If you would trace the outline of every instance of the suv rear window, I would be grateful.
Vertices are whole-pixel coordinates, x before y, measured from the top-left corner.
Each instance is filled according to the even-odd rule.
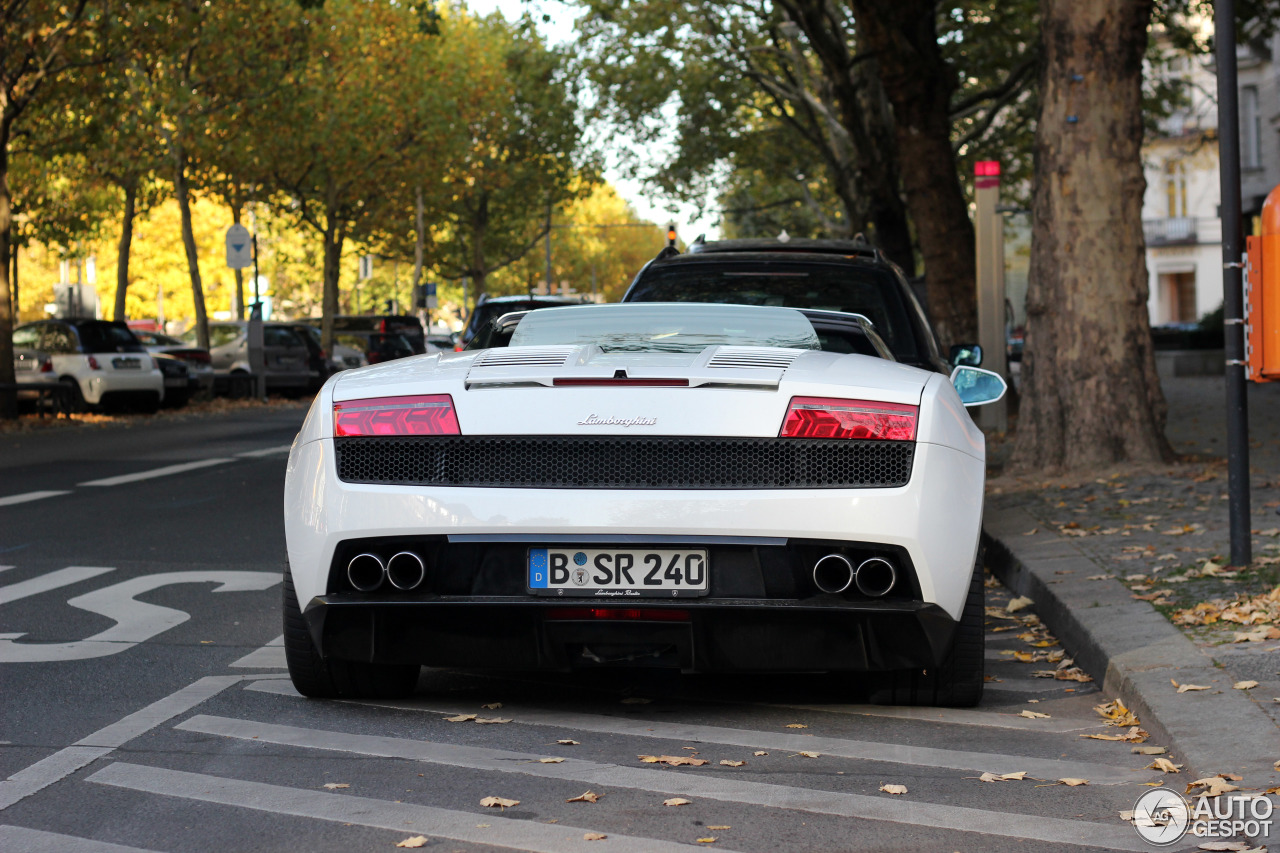
[[[77,323],[77,330],[84,352],[91,353],[118,352],[142,352],[146,350],[125,324],[99,321]]]
[[[679,302],[724,303],[825,310],[862,314],[872,321],[877,331],[899,360],[914,361],[920,356],[906,309],[896,282],[888,272],[850,265],[794,264],[771,262],[766,267],[759,263],[735,263],[726,260],[714,263],[685,263],[654,266],[645,271],[626,296],[626,302]]]

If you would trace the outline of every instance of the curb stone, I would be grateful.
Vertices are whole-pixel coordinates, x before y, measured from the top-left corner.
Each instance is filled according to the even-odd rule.
[[[1280,755],[1280,729],[1248,696],[1232,688],[1231,676],[1147,602],[1133,600],[1131,591],[1114,578],[1090,581],[1087,577],[1101,573],[1099,567],[1070,542],[1051,532],[1028,533],[1043,525],[1022,508],[996,509],[987,505],[984,522],[988,567],[1011,591],[1034,600],[1036,611],[1080,666],[1108,694],[1117,696],[1137,715],[1154,740],[1168,745],[1176,759],[1189,765],[1178,778],[1189,780],[1227,771],[1245,776],[1241,785],[1251,788],[1272,787],[1278,775],[1272,764]],[[1212,690],[1178,694],[1170,681],[1212,686]]]

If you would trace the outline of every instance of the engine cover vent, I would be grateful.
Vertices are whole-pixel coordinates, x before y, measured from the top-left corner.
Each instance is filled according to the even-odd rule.
[[[473,364],[473,368],[488,367],[552,366],[564,366],[578,352],[578,347],[516,347],[489,349],[484,351]]]
[[[722,368],[739,369],[744,368],[787,369],[805,350],[796,349],[753,347],[720,346],[707,364],[707,368]]]

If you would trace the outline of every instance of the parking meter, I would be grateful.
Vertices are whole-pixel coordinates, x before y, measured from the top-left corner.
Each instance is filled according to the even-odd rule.
[[[266,399],[266,371],[264,347],[264,336],[262,318],[262,302],[254,302],[247,328],[247,340],[250,369],[254,377],[254,396],[260,399]]]

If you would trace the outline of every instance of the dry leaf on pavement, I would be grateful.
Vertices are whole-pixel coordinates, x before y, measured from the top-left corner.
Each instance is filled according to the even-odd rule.
[[[325,783],[323,787],[330,790],[337,789],[345,789],[350,787],[350,785],[346,783]]]
[[[1122,727],[1129,727],[1139,724],[1139,719],[1118,699],[1094,707],[1095,712],[1107,719],[1107,725]]]
[[[476,714],[460,714],[460,715],[444,718],[450,722],[463,722],[476,720],[477,716]]]
[[[1177,693],[1180,694],[1190,691],[1198,691],[1211,690],[1210,686],[1190,684],[1179,684],[1175,679],[1170,679],[1171,683],[1175,686]]]
[[[1251,689],[1258,686],[1260,684],[1255,680],[1244,680],[1233,683],[1233,689],[1246,690]]]
[[[539,763],[548,764],[555,764],[562,763],[565,759],[558,757],[548,757],[539,759]]]
[[[583,837],[586,841],[595,841],[604,840],[608,837],[606,834],[597,832],[586,832]]]
[[[1034,711],[1026,710],[1021,710],[1019,716],[1030,719],[1044,719],[1051,718],[1051,715]]]
[[[769,752],[765,751],[759,750],[753,753],[754,756],[767,756]]]
[[[731,825],[708,825],[706,828],[713,831],[723,831],[731,829]]]
[[[596,803],[602,795],[591,791],[587,791],[580,795],[566,800],[565,803],[580,802]]]
[[[1154,769],[1159,770],[1165,773],[1179,773],[1181,769],[1184,765],[1174,763],[1166,758],[1160,757],[1155,759],[1151,765],[1148,765],[1148,769]]]
[[[709,763],[707,760],[695,758],[688,756],[673,756],[665,755],[659,756],[641,755],[637,757],[644,763],[659,763],[671,766],[680,766],[684,765],[695,766],[701,766]]]
[[[502,724],[509,723],[513,720],[509,718],[484,718],[478,717],[473,721],[479,724]]]
[[[718,839],[715,837],[705,837],[696,839],[696,842],[700,844],[710,844],[715,843]]]
[[[1197,849],[1209,851],[1228,851],[1231,853],[1243,853],[1250,850],[1250,844],[1246,842],[1228,841],[1213,841],[1200,844]]]
[[[1016,781],[1024,781],[1027,771],[1017,771],[1012,773],[999,774],[984,772],[978,779],[985,782]]]
[[[570,739],[561,739],[557,740],[557,744],[564,745],[580,745],[580,742]]]
[[[521,801],[498,797],[490,796],[482,799],[479,804],[483,807],[496,807],[504,809],[508,807],[518,806]]]
[[[784,725],[786,728],[799,729],[803,729],[808,727],[807,724],[794,723]]]
[[[908,790],[906,786],[898,784],[882,784],[879,788],[880,791],[894,795],[902,795],[908,793]]]
[[[804,757],[816,759],[820,757],[821,754],[819,752],[807,751],[802,751],[797,754]]]
[[[1018,596],[1011,600],[1006,607],[1006,612],[1011,613],[1017,612],[1030,606],[1034,603],[1033,600],[1025,596]]]
[[[672,797],[674,798],[669,798],[663,801],[663,805],[671,807],[687,805],[692,803],[692,801],[681,797]]]
[[[493,703],[485,704],[481,706],[483,709],[490,710],[496,710],[502,708],[503,706],[501,702],[495,702]]]
[[[1057,779],[1057,781],[1062,784],[1073,787],[1081,786],[1085,786],[1089,784],[1087,779],[1071,777]]]
[[[1167,753],[1167,748],[1158,746],[1136,746],[1131,749],[1131,753],[1145,755],[1161,755]]]
[[[395,845],[398,848],[419,848],[423,847],[429,842],[425,836],[419,835],[404,839]]]
[[[1188,795],[1193,794],[1204,797],[1216,797],[1224,793],[1240,790],[1237,786],[1230,784],[1227,779],[1219,775],[1197,780],[1188,784],[1185,791]],[[1204,790],[1195,790],[1202,787]]]
[[[720,765],[732,767],[741,767],[747,763],[743,760],[735,760],[723,759],[719,761]]]

